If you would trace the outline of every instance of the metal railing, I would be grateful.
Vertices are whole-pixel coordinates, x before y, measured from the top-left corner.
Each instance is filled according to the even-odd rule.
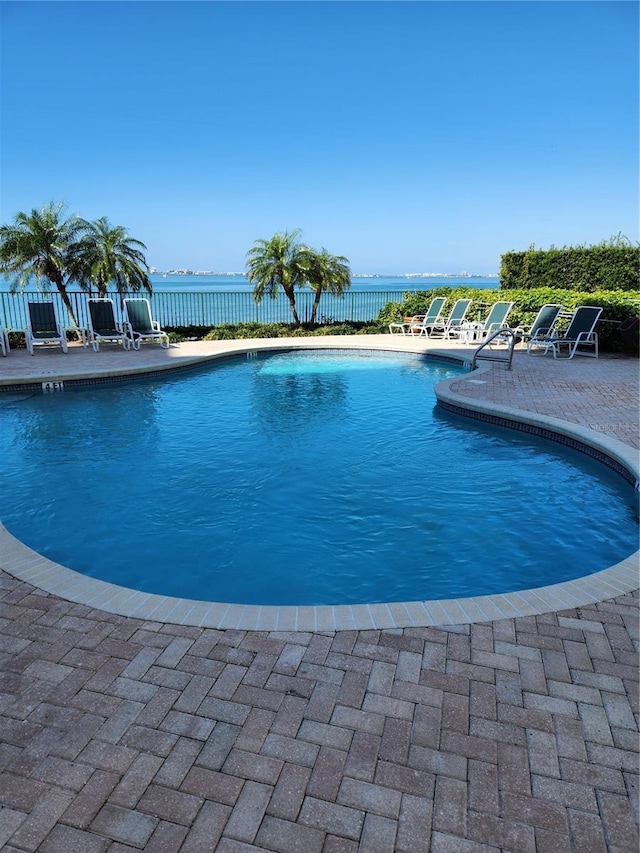
[[[505,363],[510,371],[512,367],[513,353],[516,340],[516,331],[510,328],[504,327],[491,334],[478,348],[474,354],[471,365],[472,371],[476,368],[478,360],[482,360]],[[505,347],[500,349],[492,347],[492,344],[496,344],[500,342],[505,343]]]
[[[267,297],[258,305],[254,301],[251,293],[216,291],[159,291],[150,296],[153,316],[163,327],[190,326],[211,326],[227,323],[286,323],[294,321],[287,298],[281,293],[274,299]],[[392,301],[402,301],[403,293],[399,291],[349,291],[339,298],[329,293],[321,296],[316,318],[317,322],[345,321],[364,322],[375,319],[386,303]],[[61,324],[72,327],[73,323],[58,291],[13,293],[9,291],[0,291],[0,327],[4,326],[12,330],[25,330],[27,321],[27,301],[53,301]],[[92,294],[71,290],[67,292],[78,327],[87,327],[87,300]],[[314,296],[312,292],[296,292],[296,306],[300,320],[304,323],[310,320]],[[113,299],[117,320],[122,318],[122,298],[137,295],[109,291],[108,296]]]

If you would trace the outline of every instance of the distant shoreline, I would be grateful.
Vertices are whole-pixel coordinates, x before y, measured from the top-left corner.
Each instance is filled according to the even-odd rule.
[[[352,273],[351,278],[405,278],[409,279],[418,278],[454,278],[491,279],[500,277],[498,273],[488,274],[482,275],[478,274],[460,273],[432,273],[405,273],[401,274],[391,273]],[[185,269],[179,269],[159,270],[153,267],[149,270],[151,275],[171,276],[187,276],[246,277],[246,273],[241,271],[235,272],[200,271]]]

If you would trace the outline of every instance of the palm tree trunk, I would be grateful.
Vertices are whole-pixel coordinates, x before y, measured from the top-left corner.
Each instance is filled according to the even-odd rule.
[[[295,301],[295,295],[293,289],[287,288],[285,291],[288,299],[293,317],[296,325],[300,327],[300,320],[297,311]]]
[[[73,307],[66,289],[66,286],[60,282],[56,282],[57,288],[63,302],[66,308],[73,325],[77,330],[78,323],[73,310]]]
[[[310,320],[310,324],[315,324],[317,311],[322,294],[322,290],[319,286],[315,291],[314,301],[312,306],[312,310]]]
[[[99,272],[97,277],[95,283],[97,290],[97,294],[98,298],[103,299],[107,297],[108,285],[108,281],[103,274]]]

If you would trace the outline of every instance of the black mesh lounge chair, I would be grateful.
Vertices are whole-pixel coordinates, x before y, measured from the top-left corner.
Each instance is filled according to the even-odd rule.
[[[100,343],[111,343],[122,344],[123,348],[129,350],[131,342],[122,325],[115,320],[114,306],[112,300],[107,298],[88,300],[89,318],[89,337],[92,348],[98,353]]]
[[[152,318],[149,300],[142,298],[124,299],[124,308],[126,316],[126,323],[127,331],[134,349],[139,349],[142,342],[148,341],[160,343],[163,348],[169,348],[169,338],[167,333],[160,328],[160,324]]]
[[[28,308],[27,327],[25,333],[26,346],[29,353],[34,356],[34,347],[42,345],[59,345],[66,354],[68,350],[66,335],[66,331],[60,324],[57,319],[53,302],[28,302]]]
[[[594,329],[604,308],[591,306],[581,306],[576,308],[565,332],[545,337],[531,338],[526,351],[530,354],[536,350],[542,350],[545,355],[551,348],[554,358],[563,357],[571,359],[576,354],[598,358],[598,336]],[[566,356],[561,355],[565,347],[567,352]],[[593,351],[586,351],[587,346]]]
[[[391,334],[416,335],[428,335],[428,330],[440,321],[440,315],[446,303],[446,297],[437,297],[432,300],[425,315],[417,315],[407,322],[401,323],[390,323],[389,330]]]
[[[551,337],[556,323],[561,315],[562,309],[562,304],[545,304],[540,309],[530,328],[519,327],[514,330],[517,336],[522,340],[527,342],[533,339],[542,337],[547,338]]]

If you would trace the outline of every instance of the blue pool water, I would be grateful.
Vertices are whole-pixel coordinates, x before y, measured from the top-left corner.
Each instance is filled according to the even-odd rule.
[[[321,351],[234,358],[177,376],[32,397],[0,397],[1,520],[14,535],[47,557],[88,575],[144,591],[215,601],[272,604],[337,604],[442,598],[510,591],[555,583],[605,568],[634,552],[638,539],[636,494],[621,478],[577,452],[545,441],[450,416],[435,407],[434,383],[460,373],[462,368],[412,355]]]

